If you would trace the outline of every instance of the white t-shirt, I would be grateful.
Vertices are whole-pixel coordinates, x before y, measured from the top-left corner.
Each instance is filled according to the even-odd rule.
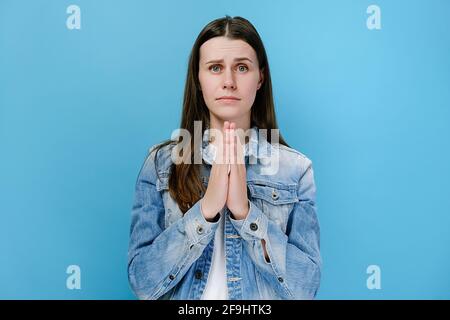
[[[203,300],[228,300],[228,293],[226,271],[226,261],[224,247],[224,214],[222,210],[220,218],[218,227],[215,234],[214,243],[213,253],[210,271],[208,277],[205,289],[201,298]]]

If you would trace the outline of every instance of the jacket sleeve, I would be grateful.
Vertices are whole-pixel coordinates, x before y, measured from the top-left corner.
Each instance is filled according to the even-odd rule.
[[[282,299],[313,299],[316,295],[319,287],[321,274],[320,237],[319,225],[316,212],[314,175],[311,161],[307,157],[304,163],[303,173],[300,178],[297,191],[298,200],[290,213],[285,233],[256,206],[250,200],[250,208],[246,219],[240,220],[230,219],[244,241],[244,245],[257,269],[270,284]],[[263,248],[262,239],[266,242],[266,248],[270,261],[266,261]]]
[[[199,201],[186,212],[183,217],[164,230],[164,221],[165,209],[161,193],[156,188],[156,174],[154,162],[154,154],[151,150],[140,171],[136,183],[134,201],[132,206],[130,236],[128,255],[128,277],[131,288],[139,299],[157,299],[174,287],[182,278],[191,266],[200,256],[205,248],[212,239],[217,228],[218,222],[207,222],[201,212]]]

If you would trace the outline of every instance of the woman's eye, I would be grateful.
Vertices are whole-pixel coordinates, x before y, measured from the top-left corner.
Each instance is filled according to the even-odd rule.
[[[210,67],[210,70],[214,72],[216,72],[220,71],[220,66],[218,65],[214,65]]]
[[[213,65],[209,68],[213,73],[217,73],[221,71],[221,66],[219,65]],[[248,67],[245,65],[239,65],[238,67],[238,71],[240,72],[244,72],[248,71]]]
[[[244,72],[248,70],[248,67],[244,65],[240,65],[239,64],[238,69],[240,72]]]

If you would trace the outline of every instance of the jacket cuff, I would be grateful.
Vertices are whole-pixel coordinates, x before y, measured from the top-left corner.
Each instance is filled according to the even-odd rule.
[[[188,239],[189,245],[193,245],[198,244],[207,245],[211,241],[218,226],[219,222],[218,220],[214,222],[210,222],[206,220],[201,211],[201,201],[199,200],[185,213],[184,217],[185,229]]]
[[[234,220],[230,214],[230,220],[233,225],[241,237],[245,240],[260,240],[265,238],[267,234],[268,220],[267,216],[255,205],[249,200],[249,212],[246,218],[241,220]]]

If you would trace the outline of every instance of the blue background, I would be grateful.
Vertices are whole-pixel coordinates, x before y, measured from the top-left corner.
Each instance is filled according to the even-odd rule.
[[[134,183],[149,146],[167,138],[178,127],[189,52],[199,31],[210,21],[226,14],[243,16],[254,24],[265,43],[271,68],[279,126],[288,143],[312,159],[315,171],[324,266],[319,299],[415,299],[450,299],[450,172],[449,168],[450,106],[450,2],[445,0],[421,1],[355,1],[241,1],[34,1],[0,0],[0,298],[47,299],[134,299],[126,275],[126,256]],[[373,3],[381,7],[382,30],[368,30],[366,8]],[[81,267],[81,290],[68,290],[66,268],[73,263]],[[77,4],[81,10],[81,31],[66,28],[67,6]],[[373,264],[381,267],[381,290],[368,290],[366,268]]]

